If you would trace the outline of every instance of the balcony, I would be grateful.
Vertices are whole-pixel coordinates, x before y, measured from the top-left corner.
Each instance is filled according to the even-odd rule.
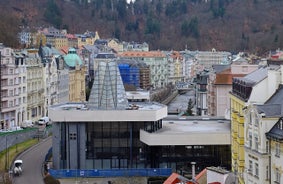
[[[19,107],[18,106],[14,106],[10,107],[6,106],[2,106],[1,108],[1,112],[4,113],[13,111],[17,111],[15,110]]]

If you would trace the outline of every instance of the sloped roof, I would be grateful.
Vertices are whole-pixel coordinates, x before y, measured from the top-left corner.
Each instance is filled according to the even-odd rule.
[[[281,142],[283,141],[283,122],[282,117],[281,117],[276,124],[272,127],[270,131],[266,133],[267,138],[270,139],[274,139]]]
[[[243,77],[246,75],[244,74],[232,74],[231,72],[231,68],[229,68],[217,74],[216,75],[215,83],[213,84],[218,85],[232,85],[232,81],[234,80],[231,80],[235,77]]]
[[[251,82],[254,84],[256,84],[263,80],[263,79],[267,77],[268,71],[267,67],[262,67],[252,72],[244,77],[243,78],[244,81]]]
[[[259,113],[263,113],[268,117],[279,117],[283,116],[283,107],[282,109],[283,103],[283,85],[279,85],[278,89],[276,91],[265,103],[266,104],[261,105],[257,105],[257,108]]]

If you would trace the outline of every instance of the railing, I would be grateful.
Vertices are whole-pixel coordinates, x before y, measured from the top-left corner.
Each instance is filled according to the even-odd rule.
[[[85,177],[119,177],[140,176],[146,177],[155,176],[167,176],[171,175],[173,169],[169,168],[155,168],[157,169],[151,168],[153,169],[106,169],[98,170],[100,169],[84,170],[74,170],[76,169],[68,170],[55,170],[51,169],[50,168],[49,173],[56,178],[66,178]]]

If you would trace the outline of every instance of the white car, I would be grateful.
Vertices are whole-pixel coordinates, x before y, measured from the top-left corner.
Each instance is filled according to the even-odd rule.
[[[43,117],[39,119],[38,122],[39,125],[48,125],[50,120],[49,117]]]

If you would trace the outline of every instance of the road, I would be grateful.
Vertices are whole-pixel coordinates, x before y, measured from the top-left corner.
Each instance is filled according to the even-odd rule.
[[[23,160],[23,172],[21,176],[13,178],[13,184],[44,184],[43,180],[42,171],[42,165],[44,161],[46,155],[52,144],[52,139],[53,138],[49,137],[47,138],[42,140],[37,144],[21,154],[16,158],[19,159]]]
[[[192,90],[190,90],[184,94],[180,95],[179,95],[173,100],[168,104],[168,112],[183,112],[187,110],[189,100],[192,99],[194,103],[195,99],[194,94],[194,91]]]

